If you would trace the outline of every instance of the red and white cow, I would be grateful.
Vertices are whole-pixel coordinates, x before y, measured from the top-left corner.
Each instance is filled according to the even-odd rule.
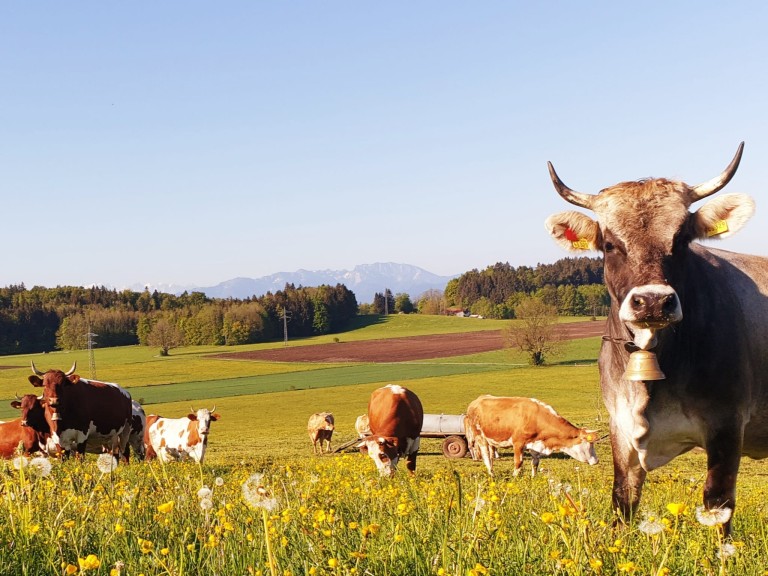
[[[185,460],[189,458],[196,462],[202,463],[204,459],[207,445],[211,422],[219,420],[221,416],[215,412],[215,407],[211,410],[205,409],[193,410],[185,417],[174,419],[153,415],[148,416],[144,440],[147,460],[157,457],[164,463],[176,460]]]
[[[420,433],[423,422],[423,410],[421,402],[415,393],[399,385],[387,385],[372,392],[368,407],[368,418],[371,435],[365,437],[358,446],[366,449],[382,476],[393,476],[400,457],[405,456],[407,468],[412,475],[416,468],[416,458],[420,445]]]
[[[326,451],[330,453],[331,440],[335,426],[333,414],[329,412],[321,412],[312,414],[309,419],[307,427],[308,433],[313,446],[313,453],[318,453],[318,442],[319,444],[319,453],[323,454],[323,446],[325,442]]]
[[[43,388],[42,403],[48,413],[47,420],[50,426],[51,442],[61,451],[71,452],[75,451],[81,456],[87,452],[100,454],[105,451],[110,452],[116,457],[124,456],[131,430],[132,400],[130,394],[117,384],[85,379],[74,373],[76,362],[67,373],[60,370],[38,371],[32,361],[33,375],[29,376],[30,383],[34,386]]]
[[[575,426],[557,414],[552,407],[535,399],[516,397],[498,397],[483,394],[468,406],[465,422],[465,433],[474,459],[482,458],[490,475],[493,475],[494,449],[514,447],[514,476],[518,475],[522,468],[523,452],[526,448],[532,456],[532,475],[536,474],[541,456],[561,451],[580,461],[593,465],[599,462],[593,446],[598,437],[596,432]]]
[[[50,428],[46,420],[44,408],[39,398],[32,394],[28,394],[11,402],[11,406],[22,411],[22,416],[11,421],[0,423],[0,458],[11,458],[20,452],[25,455],[47,450],[47,442],[50,437]]]

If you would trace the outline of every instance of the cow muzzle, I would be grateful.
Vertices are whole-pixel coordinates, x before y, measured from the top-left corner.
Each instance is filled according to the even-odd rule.
[[[671,286],[664,284],[651,284],[633,288],[624,299],[619,310],[619,317],[633,334],[634,343],[640,350],[649,350],[657,344],[656,332],[681,321],[683,316],[680,301],[675,291]]]

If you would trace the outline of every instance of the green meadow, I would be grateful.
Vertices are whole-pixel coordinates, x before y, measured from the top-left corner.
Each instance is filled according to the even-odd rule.
[[[540,474],[531,479],[527,460],[521,477],[511,477],[512,454],[503,452],[491,480],[480,462],[445,459],[440,440],[423,439],[415,478],[401,470],[394,478],[379,478],[371,461],[352,446],[344,452],[313,456],[305,428],[312,412],[332,411],[336,418],[335,447],[355,438],[355,417],[365,412],[371,390],[388,383],[399,383],[416,391],[428,413],[460,414],[480,394],[532,396],[547,402],[571,422],[607,433],[607,415],[599,395],[597,359],[600,338],[573,340],[545,367],[531,368],[520,353],[507,349],[473,355],[407,363],[367,364],[282,363],[217,359],[214,354],[283,346],[283,342],[230,348],[182,348],[162,358],[151,348],[97,349],[94,355],[97,379],[119,382],[144,403],[146,411],[176,418],[199,406],[215,407],[221,418],[213,424],[205,464],[135,462],[112,469],[96,456],[53,463],[6,461],[0,464],[0,573],[131,576],[220,574],[269,576],[328,575],[402,575],[469,576],[529,574],[768,575],[768,510],[764,463],[744,459],[740,476],[733,539],[724,539],[720,526],[700,509],[707,460],[702,453],[687,454],[648,476],[638,517],[629,525],[617,524],[610,506],[612,467],[608,440],[597,442],[600,463],[591,467],[558,454],[542,460]],[[345,334],[288,342],[290,346],[437,333],[503,329],[501,321],[410,316],[367,319]],[[1,358],[0,413],[5,419],[16,415],[7,403],[15,395],[29,392],[30,360],[41,369],[68,368],[77,360],[79,374],[90,377],[88,353],[81,351]]]

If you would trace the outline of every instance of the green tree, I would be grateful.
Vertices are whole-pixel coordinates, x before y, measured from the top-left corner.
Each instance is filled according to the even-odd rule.
[[[394,307],[396,312],[406,314],[411,314],[415,308],[410,298],[409,294],[405,293],[398,293],[395,297]]]
[[[148,336],[148,345],[159,347],[161,356],[168,356],[171,349],[181,346],[183,343],[183,336],[181,330],[172,322],[166,318],[160,318],[154,324]]]
[[[506,329],[506,339],[509,346],[520,350],[528,355],[530,364],[537,366],[543,365],[548,357],[559,355],[562,349],[562,339],[556,330],[556,325],[558,320],[556,307],[545,303],[539,298],[530,297],[520,302],[515,311],[515,315],[518,321]]]

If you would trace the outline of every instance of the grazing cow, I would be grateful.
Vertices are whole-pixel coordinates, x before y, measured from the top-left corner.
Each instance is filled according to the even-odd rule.
[[[132,400],[130,394],[117,384],[84,379],[75,374],[76,362],[66,374],[60,370],[38,371],[32,361],[33,374],[28,379],[33,386],[43,388],[42,401],[49,413],[48,419],[51,430],[51,441],[60,450],[69,452],[74,451],[82,457],[86,452],[93,453],[111,452],[116,458],[125,453],[131,430]]]
[[[729,166],[716,179],[694,186],[661,178],[621,183],[594,194],[576,192],[565,186],[549,163],[550,176],[559,195],[571,204],[594,211],[596,220],[574,211],[551,215],[545,224],[557,243],[570,250],[595,249],[604,254],[604,278],[612,303],[599,357],[600,380],[604,402],[609,412],[614,465],[613,506],[627,518],[636,510],[647,473],[695,447],[703,447],[707,454],[707,475],[703,493],[705,509],[734,508],[736,479],[742,454],[763,459],[768,453],[768,259],[704,247],[694,240],[726,238],[740,229],[755,211],[752,199],[744,194],[724,194],[709,201],[692,213],[688,207],[722,189],[735,174],[743,152],[743,142]],[[658,381],[630,379],[625,371],[631,350],[654,351],[665,379]]]
[[[399,458],[405,454],[407,468],[412,475],[416,468],[416,458],[420,444],[420,433],[423,422],[423,410],[421,402],[415,393],[398,385],[388,385],[373,391],[368,406],[368,418],[371,435],[365,437],[358,446],[367,450],[382,476],[392,476],[395,472]]]
[[[364,414],[357,417],[355,424],[355,429],[357,433],[359,438],[363,438],[371,435],[371,432],[369,424],[368,415]]]
[[[25,455],[46,450],[48,440],[50,437],[50,428],[46,420],[44,408],[39,398],[32,394],[27,394],[18,399],[11,402],[11,406],[21,411],[22,416],[8,422],[0,423],[0,458],[11,458],[20,452]]]
[[[465,432],[474,460],[481,456],[489,474],[493,476],[493,461],[496,449],[514,447],[514,476],[518,475],[522,469],[524,450],[528,449],[532,458],[532,477],[536,474],[541,456],[561,451],[581,462],[593,465],[598,462],[594,447],[597,436],[596,432],[576,427],[555,412],[551,406],[532,398],[510,397],[498,397],[483,394],[468,406],[465,422]]]
[[[307,427],[308,433],[313,446],[313,453],[318,453],[318,442],[319,444],[319,453],[322,454],[323,450],[323,443],[325,442],[327,452],[330,452],[332,434],[335,428],[334,419],[333,414],[329,412],[313,413],[309,419]]]
[[[157,457],[164,463],[176,460],[185,460],[189,458],[196,462],[203,463],[207,446],[211,422],[219,420],[220,416],[215,412],[215,407],[211,410],[205,409],[193,410],[185,417],[174,419],[151,415],[147,417],[145,439],[146,459]]]
[[[128,449],[132,450],[135,457],[141,460],[145,460],[145,447],[144,440],[146,424],[146,417],[144,409],[137,401],[132,400],[131,431],[129,437],[128,445],[124,454],[124,458],[128,460]]]

